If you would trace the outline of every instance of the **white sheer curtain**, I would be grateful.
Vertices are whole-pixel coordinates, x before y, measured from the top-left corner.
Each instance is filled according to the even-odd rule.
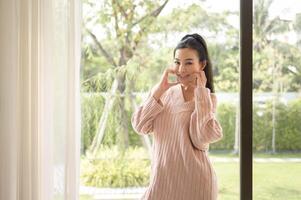
[[[80,90],[79,77],[80,69],[80,35],[81,15],[80,0],[0,0],[0,200],[47,200],[54,199],[77,200],[79,191],[80,141],[80,100],[79,96]]]

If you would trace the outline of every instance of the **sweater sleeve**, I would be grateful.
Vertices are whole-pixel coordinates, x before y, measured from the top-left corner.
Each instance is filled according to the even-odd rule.
[[[164,105],[161,100],[163,99],[167,92],[167,90],[161,97],[158,101],[155,99],[152,92],[150,92],[146,100],[136,109],[132,115],[131,119],[131,123],[133,128],[136,132],[136,133],[140,135],[147,134],[153,132],[153,123],[155,118],[163,111],[164,107]]]
[[[223,133],[222,128],[215,116],[217,101],[215,94],[213,93],[210,94],[210,90],[208,88],[197,86],[194,91],[195,97],[195,109],[191,115],[189,127],[189,134],[193,145],[197,148],[201,150],[208,149],[209,144],[219,141],[223,137]]]

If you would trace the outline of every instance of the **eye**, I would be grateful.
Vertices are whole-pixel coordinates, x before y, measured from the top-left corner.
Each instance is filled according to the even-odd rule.
[[[179,65],[180,63],[178,61],[174,61],[175,64]]]
[[[192,65],[194,63],[191,62],[189,62],[185,64],[189,65]]]

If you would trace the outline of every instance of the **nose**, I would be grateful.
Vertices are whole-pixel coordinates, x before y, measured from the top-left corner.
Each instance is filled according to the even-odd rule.
[[[182,76],[186,74],[186,70],[184,66],[181,64],[179,65],[177,70],[178,74]]]

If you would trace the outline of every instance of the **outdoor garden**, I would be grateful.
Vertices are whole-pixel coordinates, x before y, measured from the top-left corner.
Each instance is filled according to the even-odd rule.
[[[152,135],[141,136],[134,132],[131,123],[131,117],[134,111],[148,95],[149,91],[159,80],[165,68],[173,62],[173,49],[179,40],[187,33],[197,32],[206,38],[213,66],[214,84],[218,99],[217,117],[223,129],[223,139],[209,146],[209,155],[218,177],[219,185],[219,199],[224,200],[239,199],[239,103],[238,99],[239,85],[239,2],[234,0],[237,8],[218,11],[209,8],[210,0],[195,1],[178,4],[171,0],[159,0],[151,1],[129,0],[121,1],[117,0],[107,1],[83,0],[83,17],[81,79],[81,109],[82,113],[81,136],[81,185],[87,188],[145,188],[149,183],[152,141]],[[265,200],[299,199],[301,195],[301,38],[301,14],[295,14],[292,19],[284,19],[270,12],[270,8],[279,1],[263,0],[254,0],[253,29],[253,151],[254,163],[253,167],[254,199]],[[96,199],[87,192],[82,192],[81,199]]]

